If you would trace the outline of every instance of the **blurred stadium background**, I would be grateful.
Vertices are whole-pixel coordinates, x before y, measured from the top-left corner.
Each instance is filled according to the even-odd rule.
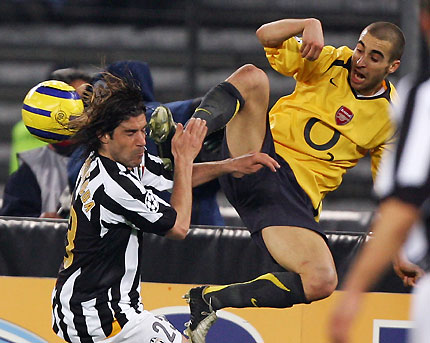
[[[401,70],[392,78],[393,83],[415,65],[418,30],[416,24],[417,0],[323,0],[152,0],[0,0],[0,199],[7,178],[10,151],[11,129],[21,116],[21,103],[28,90],[47,76],[53,69],[65,67],[77,67],[93,71],[114,61],[130,59],[149,62],[154,80],[155,94],[158,101],[165,102],[201,96],[211,87],[226,78],[230,73],[243,64],[252,63],[267,71],[271,80],[272,103],[279,97],[292,91],[295,82],[272,71],[253,32],[263,23],[287,17],[318,17],[323,23],[327,44],[338,46],[347,45],[353,48],[361,28],[374,21],[391,21],[402,27],[407,37],[407,47]],[[345,181],[341,188],[328,197],[325,203],[325,209],[371,211],[375,204],[371,191],[371,180],[369,161],[365,159],[345,177]],[[219,200],[228,225],[240,224],[221,194]]]

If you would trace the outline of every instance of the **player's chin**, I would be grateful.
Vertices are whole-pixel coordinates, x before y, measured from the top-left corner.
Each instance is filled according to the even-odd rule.
[[[142,162],[142,158],[135,158],[128,160],[126,163],[122,163],[128,168],[133,168],[138,167],[141,163]]]

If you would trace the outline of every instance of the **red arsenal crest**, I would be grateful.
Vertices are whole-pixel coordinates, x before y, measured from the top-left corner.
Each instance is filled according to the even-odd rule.
[[[344,106],[341,106],[337,111],[335,115],[336,124],[339,125],[344,125],[350,122],[352,119],[354,115],[351,110]]]

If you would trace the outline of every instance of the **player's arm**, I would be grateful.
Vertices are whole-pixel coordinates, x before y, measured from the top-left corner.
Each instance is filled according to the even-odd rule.
[[[280,168],[278,162],[268,155],[264,153],[259,152],[257,153],[251,153],[235,158],[230,158],[222,161],[199,163],[194,164],[193,169],[193,176],[192,181],[193,187],[203,184],[225,174],[230,173],[235,177],[241,177],[246,174],[254,173],[266,166],[276,173],[276,168]]]
[[[175,134],[172,140],[172,153],[175,159],[174,180],[173,188],[170,203],[177,213],[175,224],[166,234],[166,238],[177,239],[184,239],[188,232],[191,220],[192,198],[192,186],[193,162],[200,150],[207,131],[205,121],[198,119],[191,119],[188,124],[185,131],[182,124],[178,124]]]
[[[374,237],[366,244],[356,260],[348,274],[344,283],[344,287],[345,292],[336,307],[330,322],[330,332],[332,339],[331,343],[344,343],[348,342],[348,332],[358,311],[362,293],[366,291],[380,278],[382,273],[395,256],[406,239],[408,233],[413,224],[419,216],[419,210],[416,206],[404,202],[395,198],[389,198],[382,203],[379,209],[378,218],[373,226]]]
[[[264,47],[273,48],[279,47],[285,40],[297,35],[302,35],[302,45],[300,49],[302,57],[312,61],[318,58],[324,45],[324,37],[321,23],[318,19],[312,18],[308,18],[304,19],[284,19],[268,23],[261,26],[256,32],[257,37]]]

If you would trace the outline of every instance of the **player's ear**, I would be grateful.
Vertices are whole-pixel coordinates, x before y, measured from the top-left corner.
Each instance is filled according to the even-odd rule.
[[[388,71],[389,74],[394,73],[399,67],[401,62],[399,61],[401,60],[394,60],[390,65]]]
[[[109,134],[107,133],[103,133],[105,134],[99,134],[98,137],[99,139],[102,144],[107,144],[109,139],[111,138]]]

